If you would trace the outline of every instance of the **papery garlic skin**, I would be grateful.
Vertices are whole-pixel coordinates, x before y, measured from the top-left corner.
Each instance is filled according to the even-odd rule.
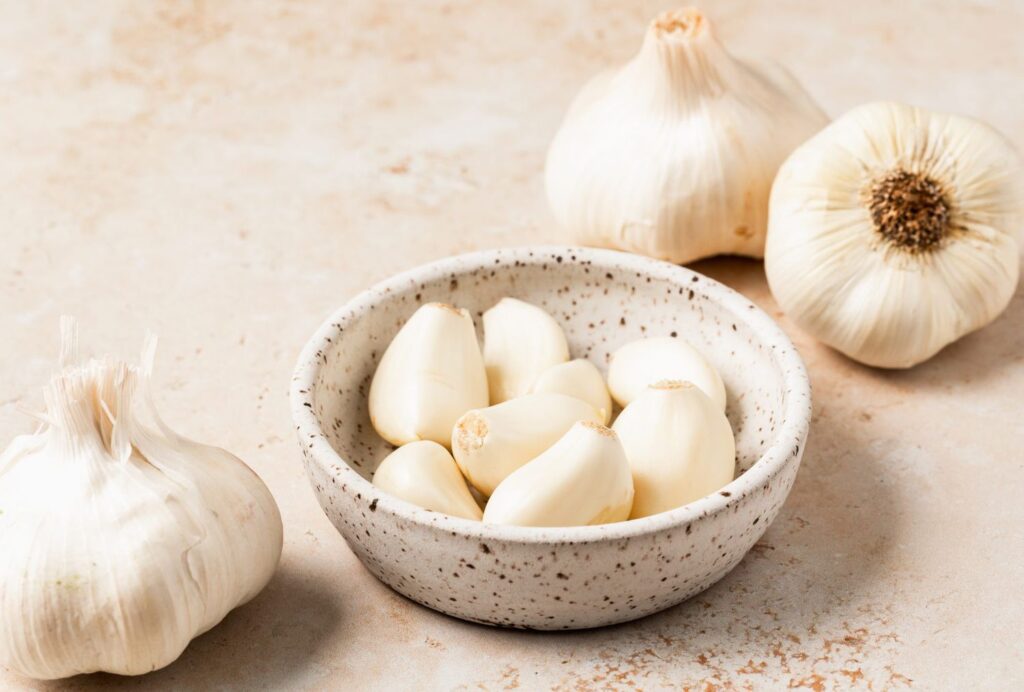
[[[734,58],[715,37],[708,22],[696,9],[665,12],[651,23],[639,54],[623,67],[600,75],[584,88],[571,107],[548,152],[545,176],[547,193],[555,218],[576,243],[631,251],[679,264],[720,253],[763,257],[769,192],[776,170],[790,152],[827,123],[827,118],[789,73],[774,63]]]
[[[714,492],[732,481],[735,473],[735,444],[732,429],[722,410],[697,387],[690,383],[670,380],[654,384],[625,408],[616,419],[613,428],[620,438],[632,471],[635,493],[630,519],[634,519],[674,509]]]
[[[140,368],[119,362],[94,360],[66,367],[54,377],[45,393],[49,423],[38,434],[17,438],[0,459],[0,664],[20,674],[37,679],[54,679],[98,671],[137,676],[163,667],[176,660],[191,640],[216,625],[231,610],[255,597],[270,580],[280,557],[283,534],[280,513],[266,486],[243,462],[226,451],[183,439],[161,423],[147,395],[149,364]],[[147,401],[156,430],[139,423],[138,399]]]
[[[720,375],[702,354],[684,340],[676,337],[652,337],[627,343],[616,350],[612,355],[608,373],[608,387],[615,401],[624,407],[646,391],[648,386],[663,380],[689,381],[698,387],[723,411],[726,405],[726,391]]]
[[[498,486],[486,506],[483,519],[485,523],[543,527],[560,527],[590,525],[622,521],[628,518],[633,500],[633,481],[624,450],[615,433],[611,429],[597,423],[586,421],[576,424],[559,440],[545,452],[511,474]]]
[[[544,371],[533,384],[532,392],[537,393],[547,392],[564,394],[587,402],[601,414],[603,424],[608,425],[612,415],[612,402],[607,386],[601,373],[595,365],[586,359],[576,359],[571,361],[553,366]]]
[[[432,440],[446,446],[450,445],[450,433],[455,422],[465,411],[488,405],[487,375],[472,319],[467,310],[440,303],[428,303],[419,308],[402,327],[386,349],[372,380],[369,395],[369,413],[374,429],[387,441],[398,446],[418,440]]]
[[[547,392],[524,395],[489,407],[467,412],[456,424],[452,432],[452,447],[455,459],[468,481],[483,494],[490,495],[506,477],[557,442],[576,423],[583,420],[601,423],[604,416],[585,401],[562,394]]]
[[[940,114],[897,103],[873,103],[853,109],[795,151],[781,168],[773,188],[765,268],[772,293],[789,318],[819,339],[860,362],[881,367],[906,368],[926,360],[952,341],[991,322],[1006,306],[1014,293],[1019,271],[1018,235],[1024,223],[1024,164],[1009,142],[989,127],[968,117]]]
[[[482,519],[482,511],[472,496],[456,463],[447,449],[434,441],[418,441],[404,445],[390,454],[380,463],[373,477],[373,485],[401,499],[429,510],[467,519],[478,520]]]
[[[484,337],[484,354],[491,404],[497,404],[528,393],[537,377],[552,366],[569,360],[569,348],[564,334],[559,324],[543,309],[521,300],[505,297],[483,314]]]

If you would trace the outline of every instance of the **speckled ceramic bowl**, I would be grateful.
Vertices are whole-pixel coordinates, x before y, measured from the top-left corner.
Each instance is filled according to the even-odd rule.
[[[709,587],[734,567],[773,521],[795,480],[811,416],[809,384],[802,362],[791,342],[765,313],[731,289],[688,269],[629,254],[594,249],[543,247],[478,252],[440,261],[396,276],[355,297],[319,328],[302,353],[291,386],[293,413],[308,473],[321,506],[352,549],[374,575],[408,598],[459,618],[503,626],[544,629],[587,628],[630,620],[667,608]],[[721,491],[670,512],[617,524],[553,529],[485,525],[424,510],[379,491],[370,482],[377,464],[393,448],[375,433],[368,418],[367,393],[378,359],[400,326],[423,303],[440,300],[470,309],[479,327],[481,313],[503,296],[514,296],[544,307],[562,323],[574,356],[585,356],[603,368],[617,346],[639,337],[667,335],[683,337],[704,352],[722,374],[728,393],[727,413],[736,435],[738,477]]]

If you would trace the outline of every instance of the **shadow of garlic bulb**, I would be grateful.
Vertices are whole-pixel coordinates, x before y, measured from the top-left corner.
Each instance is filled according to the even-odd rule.
[[[791,154],[780,169],[772,189],[765,266],[772,293],[787,315],[812,335],[857,361],[878,367],[905,368],[920,363],[960,337],[987,324],[1004,310],[1016,289],[1019,267],[1017,235],[1024,224],[1024,163],[1008,141],[985,124],[967,117],[940,114],[897,103],[874,103],[851,110]]]

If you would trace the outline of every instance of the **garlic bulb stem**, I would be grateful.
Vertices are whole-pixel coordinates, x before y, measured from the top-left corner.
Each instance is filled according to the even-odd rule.
[[[620,72],[616,80],[636,99],[636,105],[646,105],[654,111],[676,116],[681,116],[701,108],[701,102],[692,98],[693,92],[720,96],[737,75],[735,63],[723,46],[713,35],[709,24],[697,9],[689,8],[680,11],[663,13],[651,23],[637,57]]]

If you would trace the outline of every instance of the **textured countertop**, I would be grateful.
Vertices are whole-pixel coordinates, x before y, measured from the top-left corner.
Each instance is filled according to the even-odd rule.
[[[0,442],[33,426],[16,408],[41,406],[40,389],[55,363],[59,314],[80,318],[83,343],[94,350],[134,355],[147,328],[160,332],[156,397],[170,424],[188,436],[227,447],[248,461],[268,483],[284,513],[285,545],[279,572],[265,592],[196,642],[171,667],[141,679],[91,676],[43,686],[0,671],[0,688],[326,689],[384,687],[473,689],[629,687],[872,689],[1020,689],[1024,684],[1024,393],[1024,288],[997,322],[909,372],[883,372],[859,366],[813,342],[778,313],[758,262],[727,259],[698,263],[697,268],[741,291],[778,318],[805,356],[816,395],[811,440],[794,491],[776,523],[738,568],[714,588],[665,613],[619,627],[571,634],[510,633],[455,621],[402,599],[370,577],[323,516],[304,477],[289,415],[286,386],[301,345],[329,312],[370,283],[432,259],[473,249],[558,240],[542,192],[544,150],[572,96],[590,74],[635,52],[647,20],[664,4],[640,2],[341,3],[311,0],[304,2],[4,3],[0,28],[0,321],[4,334],[0,398]],[[737,0],[709,3],[709,15],[732,50],[770,54],[791,68],[833,116],[865,100],[893,98],[982,117],[1024,147],[1024,7],[1011,1],[822,3],[796,0],[758,4]]]

